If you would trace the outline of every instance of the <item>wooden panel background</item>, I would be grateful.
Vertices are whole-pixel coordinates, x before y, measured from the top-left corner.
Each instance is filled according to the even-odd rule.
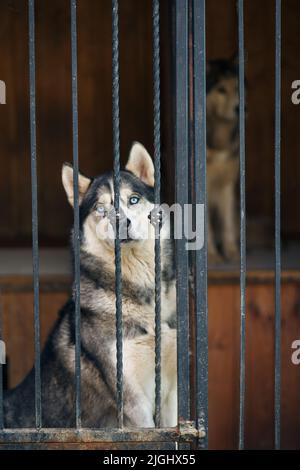
[[[43,244],[66,243],[72,219],[61,184],[61,166],[64,161],[72,161],[71,137],[70,25],[69,0],[36,0],[37,119],[38,176],[39,184],[39,221],[40,237]],[[28,95],[27,0],[0,0],[0,76],[7,84],[7,105],[1,107],[0,122],[0,164],[3,169],[0,176],[1,197],[0,208],[2,219],[0,235],[3,241],[14,243],[30,242],[31,236],[31,223]],[[111,168],[112,155],[111,91],[111,0],[86,0],[78,2],[78,62],[79,84],[79,139],[80,167],[84,173],[94,175]],[[151,13],[151,1],[120,0],[121,87],[121,150],[124,157],[134,140],[139,140],[151,149],[152,137]]]
[[[36,0],[38,153],[40,240],[43,245],[66,244],[72,219],[60,181],[61,164],[72,159],[71,138],[71,123],[69,9],[69,0]],[[28,88],[27,15],[27,0],[0,0],[0,78],[7,84],[7,104],[0,107],[0,212],[1,216],[0,233],[1,246],[31,243],[31,225]],[[247,182],[247,207],[250,218],[273,220],[274,96],[274,0],[245,0],[245,38],[247,53]],[[111,132],[111,29],[110,0],[78,0],[78,63],[79,67],[80,165],[83,172],[92,175],[111,168],[112,137]],[[209,286],[210,338],[210,447],[215,448],[231,448],[237,445],[238,402],[239,312],[239,286],[230,284]],[[140,140],[152,151],[151,0],[120,0],[121,20],[121,147],[124,162],[132,140]],[[272,285],[250,285],[248,290],[246,443],[249,448],[267,448],[273,446],[273,363],[274,359],[273,314],[274,310]],[[283,52],[282,133],[283,231],[285,238],[298,238],[300,234],[300,188],[298,181],[300,174],[300,161],[298,157],[300,147],[299,118],[300,108],[290,103],[290,86],[292,81],[300,78],[300,63],[298,58],[300,7],[299,0],[284,0],[283,5]],[[285,447],[299,447],[299,403],[300,369],[290,363],[290,343],[299,336],[299,284],[292,282],[283,286],[283,443]],[[6,336],[12,343],[8,345],[11,358],[11,386],[20,380],[32,363],[32,294],[28,292],[11,293],[7,292],[1,298]],[[207,58],[230,57],[237,49],[236,16],[236,0],[207,0]],[[162,21],[163,161],[165,173],[170,176],[162,182],[171,197],[174,183],[171,132],[170,92],[174,78],[170,72],[171,50],[168,43],[170,18],[169,2],[163,1]],[[63,291],[54,293],[43,292],[41,296],[41,312],[45,335],[67,293]]]
[[[238,437],[239,389],[239,334],[240,296],[238,284],[226,281],[216,284],[212,283],[209,288],[209,444],[211,449],[237,449]],[[253,282],[249,279],[247,296],[246,390],[245,435],[246,447],[251,449],[268,449],[274,446],[273,420],[274,396],[273,385],[274,379],[274,290],[270,279],[266,282]],[[8,382],[10,387],[17,385],[31,368],[34,360],[33,349],[34,340],[33,331],[33,296],[30,287],[30,278],[11,281],[9,288],[7,282],[0,299],[0,307],[3,314],[3,336],[6,342],[9,361],[9,373]],[[283,283],[282,297],[282,448],[300,448],[300,436],[299,432],[300,420],[299,408],[300,366],[293,365],[291,361],[291,344],[295,339],[299,339],[300,325],[300,282],[291,280]],[[51,286],[51,279],[46,282],[41,281],[41,330],[43,343],[57,316],[57,312],[68,297],[67,280],[60,289],[56,279],[56,289],[52,292],[44,286]]]
[[[72,216],[60,183],[61,164],[72,159],[71,140],[70,52],[69,0],[36,0],[38,157],[40,236],[42,244],[66,244]],[[17,245],[30,242],[31,221],[28,107],[28,82],[27,15],[26,0],[0,0],[0,77],[7,84],[7,104],[0,107],[0,166],[5,170],[0,173],[1,209],[0,242]],[[248,82],[247,99],[247,208],[250,219],[273,221],[274,95],[274,0],[245,0],[245,38],[247,57],[246,73]],[[80,164],[82,171],[92,175],[111,168],[112,136],[111,125],[111,23],[110,0],[78,0],[79,129]],[[152,151],[151,0],[120,0],[121,82],[121,146],[123,162],[133,140],[140,140]],[[300,77],[300,63],[298,59],[298,25],[300,18],[300,1],[286,0],[283,4],[283,127],[282,157],[283,195],[283,231],[286,238],[297,238],[300,233],[300,191],[298,181],[300,174],[300,158],[299,108],[290,102],[290,83]],[[207,0],[207,58],[230,57],[237,49],[236,14],[235,0]],[[170,0],[162,3],[162,37],[163,157],[168,177],[163,186],[167,188],[170,199],[173,192],[173,155],[170,131],[172,125],[170,100],[173,77],[170,71],[171,51],[169,46]]]

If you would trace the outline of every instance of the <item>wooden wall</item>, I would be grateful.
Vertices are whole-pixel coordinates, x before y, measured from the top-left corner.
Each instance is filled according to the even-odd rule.
[[[36,4],[38,157],[40,236],[42,244],[66,244],[72,218],[60,183],[60,172],[63,161],[71,161],[70,32],[69,0],[37,0]],[[3,244],[23,244],[30,241],[31,222],[28,99],[27,0],[0,0],[0,77],[7,84],[7,104],[0,108],[0,184],[1,191],[0,208],[1,217],[0,240]],[[273,216],[274,96],[274,0],[245,0],[245,39],[247,54],[246,72],[248,85],[247,96],[248,115],[247,122],[247,207],[251,219],[272,221]],[[88,175],[98,173],[111,167],[112,138],[111,121],[111,23],[110,0],[78,0],[79,134],[80,166]],[[123,161],[133,140],[139,140],[152,150],[151,0],[120,0],[121,80],[121,146]],[[284,0],[283,5],[283,88],[282,97],[283,113],[282,124],[283,230],[286,237],[297,238],[300,233],[300,191],[298,181],[300,174],[300,135],[298,131],[300,108],[290,103],[290,81],[300,78],[300,63],[298,59],[298,24],[300,17],[300,4],[298,0]],[[237,49],[236,14],[235,0],[207,0],[207,58],[230,57]],[[170,72],[171,50],[168,45],[170,18],[169,1],[162,2],[162,61],[163,69],[162,86],[163,108],[163,145],[164,165],[168,167],[168,180],[163,184],[172,194],[173,182],[173,155],[170,137],[171,119],[170,107],[167,102],[174,78]]]
[[[230,449],[237,448],[238,438],[239,395],[239,332],[240,294],[237,280],[220,280],[219,274],[217,281],[211,280],[209,291],[209,446],[213,449]],[[274,412],[273,386],[274,379],[274,292],[272,275],[268,273],[251,274],[248,278],[247,305],[246,380],[245,441],[247,448],[270,449],[274,444],[273,422]],[[33,299],[31,278],[0,279],[1,290],[0,308],[3,313],[3,336],[6,342],[9,365],[8,383],[10,387],[17,385],[31,368],[34,360],[33,346],[34,342],[33,319]],[[300,366],[293,365],[291,361],[291,344],[295,339],[299,339],[300,325],[300,276],[286,275],[283,285],[282,296],[282,448],[300,448],[300,415],[299,410]],[[41,282],[41,330],[43,343],[57,316],[57,312],[69,295],[69,279],[45,278]]]
[[[238,438],[239,398],[239,353],[240,349],[239,336],[240,295],[238,283],[224,283],[209,286],[209,397],[210,449],[228,449],[237,448]],[[245,446],[249,449],[270,449],[274,447],[274,292],[272,275],[249,278],[248,283],[246,309],[247,316],[246,329],[246,384],[245,407]],[[293,365],[291,361],[291,343],[299,337],[300,325],[299,309],[300,291],[299,281],[291,279],[283,283],[282,296],[282,448],[295,449],[300,447],[300,438],[299,433],[300,417],[299,412],[300,366]]]
[[[247,84],[247,108],[248,114],[246,124],[246,155],[247,207],[249,215],[256,220],[265,219],[272,221],[274,210],[274,83],[275,54],[274,43],[275,33],[274,0],[245,0],[245,19],[246,76]],[[300,63],[298,58],[299,38],[300,2],[296,0],[285,0],[282,4],[282,189],[282,217],[283,233],[286,238],[298,238],[300,226],[300,193],[298,181],[300,174],[300,136],[299,132],[300,118],[300,107],[291,103],[291,83],[300,76]],[[207,54],[209,58],[228,57],[237,49],[237,35],[236,2],[232,0],[207,0]]]
[[[61,184],[61,168],[63,161],[72,161],[70,51],[70,21],[68,0],[36,0],[37,122],[37,138],[39,194],[39,219],[40,237],[44,244],[67,243],[72,217]],[[27,0],[0,0],[0,76],[7,84],[7,105],[0,108],[0,165],[3,170],[0,174],[0,185],[1,189],[0,208],[1,215],[0,238],[4,242],[19,243],[30,241],[31,233],[30,168],[29,145],[27,19]],[[79,85],[79,142],[80,168],[87,174],[95,175],[111,168],[112,153],[111,78],[111,0],[85,0],[78,2],[78,63]],[[140,2],[133,0],[121,0],[120,5],[121,83],[120,87],[121,101],[121,150],[124,158],[134,140],[139,140],[151,149],[152,138],[151,31],[151,0]]]

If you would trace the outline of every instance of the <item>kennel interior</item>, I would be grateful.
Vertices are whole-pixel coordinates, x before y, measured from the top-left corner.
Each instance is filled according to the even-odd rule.
[[[247,267],[246,336],[245,448],[270,448],[274,446],[274,197],[275,10],[275,0],[245,0],[244,7],[247,92],[246,146]],[[31,367],[34,359],[33,298],[31,247],[31,205],[28,42],[28,6],[26,0],[0,0],[0,77],[6,84],[6,104],[0,107],[1,222],[0,229],[0,300],[2,320],[2,335],[6,342],[8,362],[4,369],[5,388],[17,385]],[[70,5],[68,0],[36,0],[36,67],[37,141],[40,265],[40,302],[41,336],[43,342],[70,291],[69,232],[73,217],[64,195],[60,179],[62,162],[72,160]],[[291,363],[291,343],[300,336],[300,246],[299,187],[298,183],[300,135],[298,131],[299,107],[291,102],[291,83],[300,77],[298,54],[298,26],[300,19],[300,3],[296,0],[285,0],[282,4],[282,149],[281,155],[282,247],[282,379],[281,448],[300,448],[298,403],[299,402],[300,368]],[[91,176],[112,168],[111,48],[111,0],[78,0],[79,163],[82,172]],[[239,408],[240,292],[239,265],[226,264],[208,271],[209,364],[209,447],[220,449],[236,448],[238,444]],[[139,140],[153,154],[152,1],[120,0],[120,55],[121,157],[125,163],[132,141]],[[174,201],[174,107],[172,98],[174,93],[173,1],[161,1],[162,184],[167,201]],[[206,0],[206,47],[207,59],[231,57],[238,50],[236,1],[232,0]]]

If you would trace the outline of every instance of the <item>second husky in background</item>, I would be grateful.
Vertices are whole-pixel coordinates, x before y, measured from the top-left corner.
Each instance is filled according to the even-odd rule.
[[[236,59],[228,60],[215,60],[208,62],[207,67],[207,180],[208,202],[208,252],[209,262],[213,264],[222,261],[224,256],[226,260],[231,261],[238,259],[236,216],[236,201],[235,192],[239,169],[239,144],[238,121],[239,102],[238,87],[238,72]],[[214,214],[220,231],[220,239],[218,240],[214,228]],[[221,244],[222,256],[217,248],[217,241]]]

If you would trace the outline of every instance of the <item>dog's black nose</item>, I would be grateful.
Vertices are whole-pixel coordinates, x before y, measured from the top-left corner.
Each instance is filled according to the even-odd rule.
[[[127,218],[127,230],[129,228],[131,223],[130,219]]]

